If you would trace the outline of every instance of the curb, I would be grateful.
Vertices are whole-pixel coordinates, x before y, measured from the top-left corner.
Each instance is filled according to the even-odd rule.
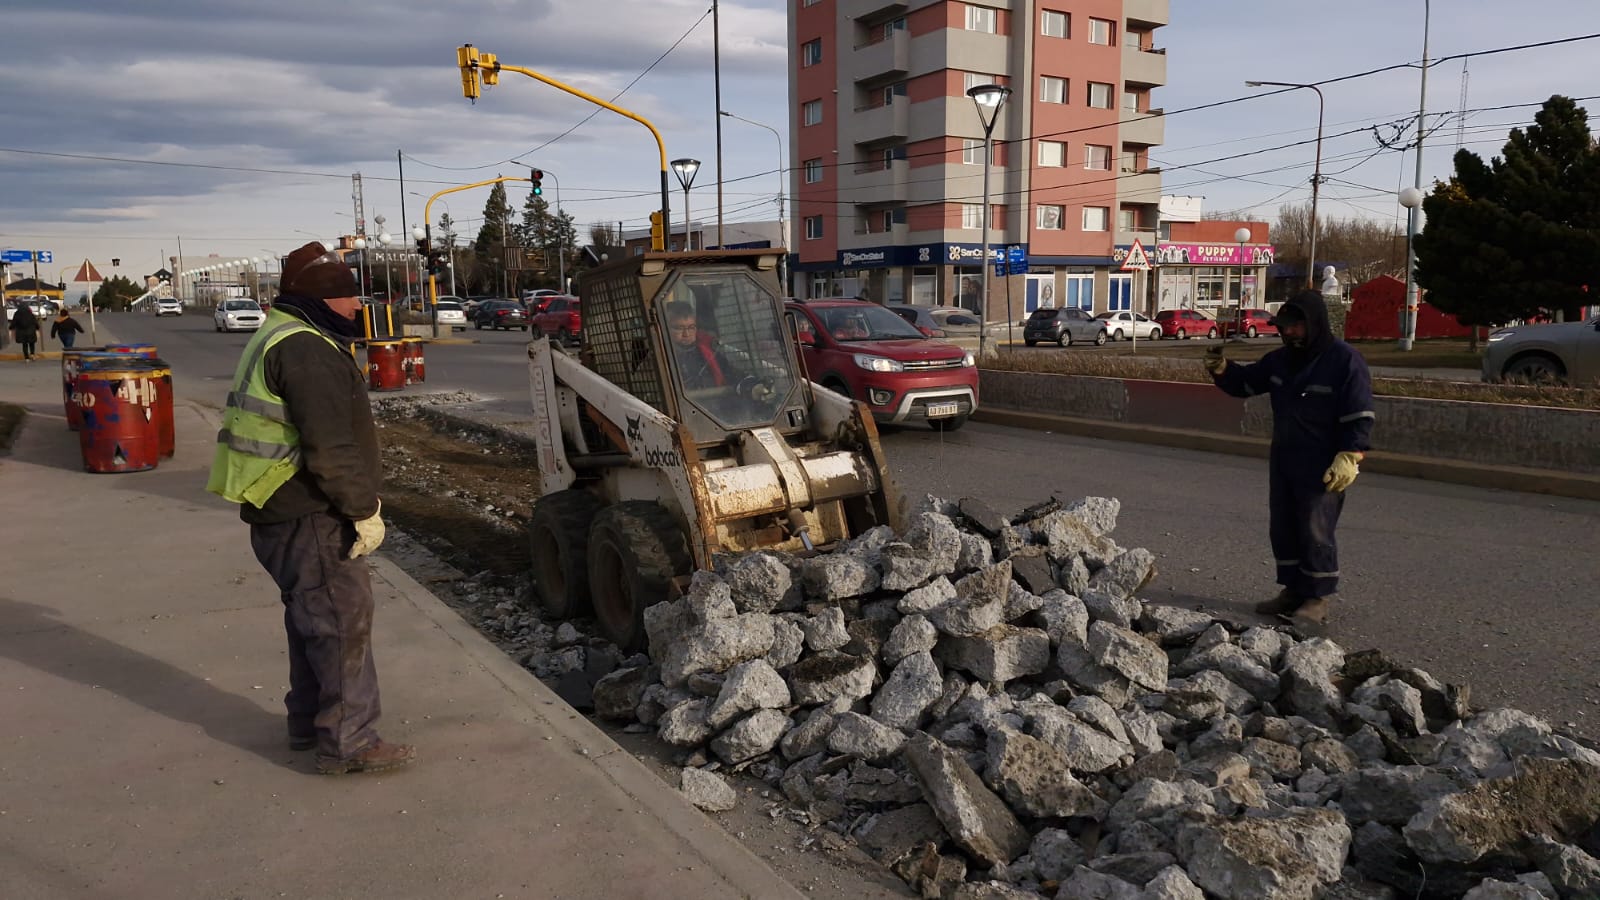
[[[52,359],[59,360],[61,356],[61,351],[45,351],[33,354],[35,359]],[[0,354],[0,361],[22,361],[24,356],[19,352],[6,352]]]
[[[1373,451],[1362,462],[1362,471],[1479,487],[1600,501],[1600,477],[1526,468],[1485,465]],[[1193,430],[1139,425],[994,408],[978,409],[971,418],[979,422],[1111,440],[1158,445],[1174,448],[1264,458],[1268,457],[1268,440],[1203,432]]]

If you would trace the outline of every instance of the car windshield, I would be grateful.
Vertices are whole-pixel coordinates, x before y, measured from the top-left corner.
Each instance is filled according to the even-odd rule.
[[[1098,314],[1093,318],[1100,320],[1104,320],[1108,321],[1119,314],[1109,311]]]
[[[872,304],[818,308],[817,312],[824,328],[838,341],[845,342],[892,340],[922,340],[926,337],[913,326],[897,315],[880,306]]]
[[[247,300],[233,300],[227,301],[223,304],[223,309],[229,311],[260,311],[260,307],[255,301]],[[163,300],[162,303],[175,303],[178,301],[167,300]]]

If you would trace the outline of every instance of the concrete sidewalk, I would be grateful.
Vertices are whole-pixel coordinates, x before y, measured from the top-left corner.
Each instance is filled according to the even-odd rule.
[[[332,778],[313,774],[313,756],[287,750],[282,702],[288,670],[277,591],[253,558],[235,508],[202,491],[216,426],[215,413],[183,400],[183,375],[178,373],[178,456],[151,472],[115,475],[83,473],[76,438],[63,424],[58,365],[0,365],[0,400],[23,404],[31,413],[11,457],[0,459],[0,494],[7,508],[0,607],[0,879],[7,899],[73,897],[799,897],[791,886],[392,564],[380,558],[372,563],[377,599],[375,649],[384,699],[383,735],[419,746],[420,762],[400,773]]]

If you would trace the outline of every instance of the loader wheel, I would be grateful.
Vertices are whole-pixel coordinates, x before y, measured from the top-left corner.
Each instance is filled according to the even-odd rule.
[[[545,496],[535,502],[528,527],[535,593],[546,610],[557,618],[568,619],[586,615],[590,612],[590,586],[587,561],[590,524],[604,508],[603,502],[589,491],[568,489]]]
[[[690,571],[692,563],[685,537],[676,519],[660,504],[649,501],[628,501],[606,508],[595,516],[588,538],[588,570],[594,613],[601,634],[627,652],[644,649],[647,640],[642,617],[646,608],[668,598],[672,578]]]

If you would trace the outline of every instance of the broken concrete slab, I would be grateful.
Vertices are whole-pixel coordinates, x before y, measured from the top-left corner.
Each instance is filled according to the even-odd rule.
[[[989,865],[1009,863],[1028,849],[1029,835],[1003,801],[993,794],[960,756],[929,735],[918,733],[906,743],[905,758],[931,806],[949,834],[967,853]]]
[[[968,672],[981,681],[1000,684],[1025,676],[1042,672],[1049,666],[1051,658],[1049,637],[1043,630],[1000,624],[980,634],[968,637],[945,637],[940,640],[934,652],[945,665]]]
[[[711,751],[726,763],[735,764],[757,757],[774,749],[783,734],[791,725],[789,718],[781,710],[763,709],[751,714],[738,722],[711,741]]]
[[[987,780],[1005,799],[1012,809],[1035,818],[1104,815],[1106,802],[1072,775],[1067,757],[1052,745],[1014,730],[1001,728],[991,733],[988,742]]]
[[[1352,838],[1348,824],[1337,812],[1323,809],[1295,809],[1278,816],[1230,820],[1211,816],[1183,825],[1178,836],[1179,855],[1194,883],[1204,890],[1228,898],[1312,898],[1320,887],[1339,881]]]
[[[680,774],[680,791],[697,807],[708,812],[723,812],[733,810],[737,804],[737,795],[722,777],[713,772],[698,768],[690,767],[683,769]]]
[[[1408,845],[1425,861],[1440,863],[1471,863],[1492,854],[1498,858],[1531,862],[1531,836],[1540,835],[1565,843],[1573,842],[1600,820],[1600,770],[1574,760],[1523,757],[1516,761],[1513,775],[1484,781],[1467,790],[1431,800],[1402,829]]]
[[[871,718],[891,728],[909,731],[919,728],[926,717],[929,709],[942,696],[944,685],[940,671],[929,651],[923,650],[908,655],[896,665],[890,676],[871,701]]]

